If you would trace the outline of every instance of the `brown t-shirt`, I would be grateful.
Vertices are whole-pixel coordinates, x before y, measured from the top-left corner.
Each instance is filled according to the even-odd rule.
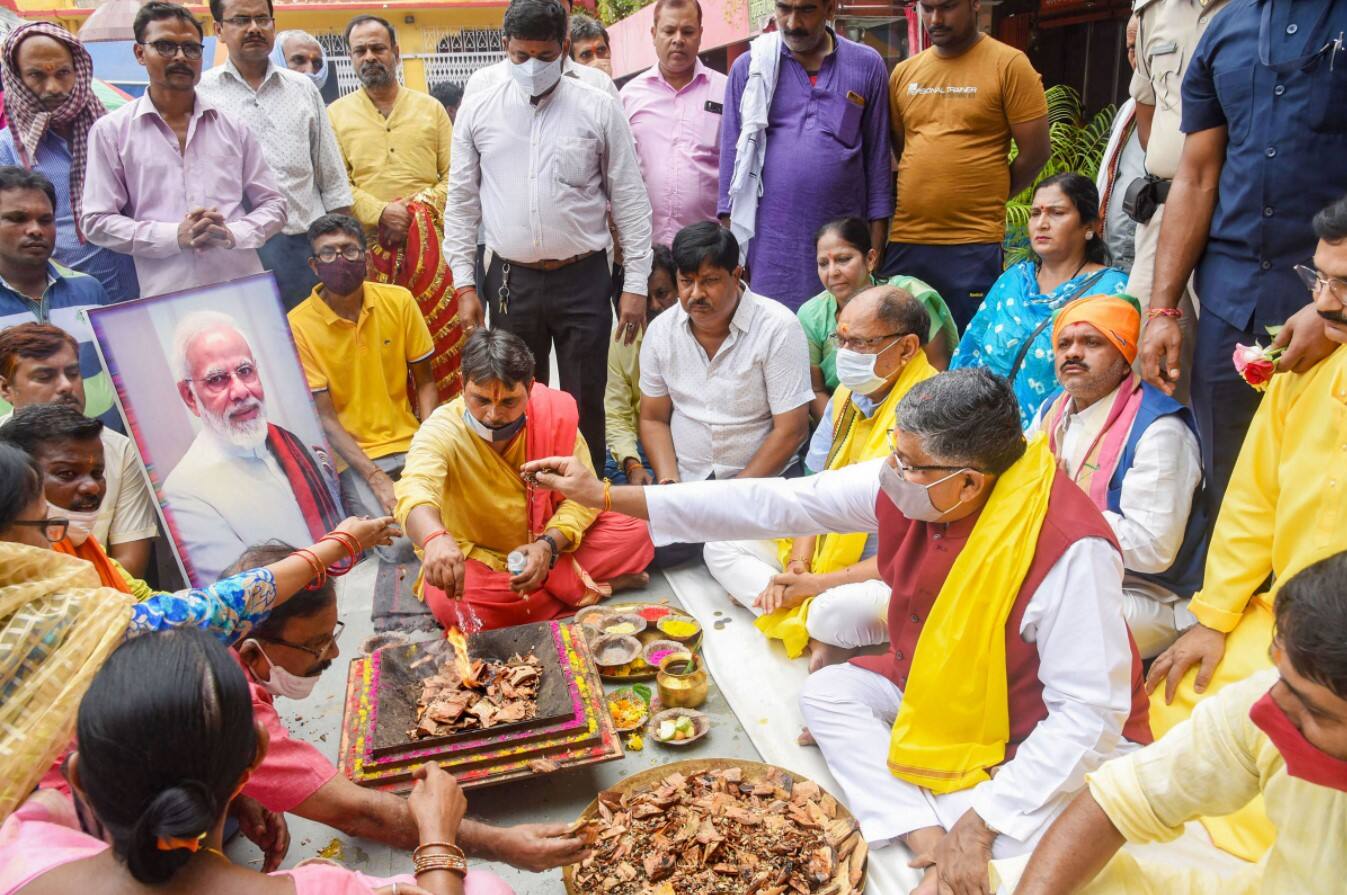
[[[1010,126],[1047,116],[1047,105],[1041,78],[1022,52],[985,35],[972,48],[956,58],[941,58],[932,47],[896,65],[890,79],[891,125],[903,148],[898,171],[897,205],[890,230],[892,242],[930,244],[997,243],[1003,238],[1005,203],[1008,197]]]

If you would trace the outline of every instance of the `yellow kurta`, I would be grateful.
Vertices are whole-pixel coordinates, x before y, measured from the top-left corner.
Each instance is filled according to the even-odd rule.
[[[827,459],[827,470],[834,470],[886,456],[890,451],[890,441],[898,404],[915,385],[938,374],[922,352],[918,352],[902,371],[886,396],[868,418],[853,405],[850,389],[839,385],[832,399],[832,413],[834,440]],[[799,658],[810,640],[806,624],[814,598],[810,597],[798,606],[769,613],[758,618],[755,623],[765,636],[782,640],[789,658]],[[860,561],[868,537],[866,533],[830,533],[817,537],[811,563],[811,572],[825,574],[848,568]],[[778,541],[782,568],[787,567],[793,547],[793,538]]]
[[[421,426],[409,448],[402,477],[396,484],[396,518],[404,527],[411,509],[428,503],[438,508],[445,527],[456,539],[465,557],[478,560],[496,571],[505,570],[507,553],[528,541],[525,489],[518,472],[525,459],[525,436],[517,436],[503,455],[499,455],[464,422],[465,403],[461,397],[439,407]],[[546,524],[561,531],[570,541],[567,553],[574,550],[600,512],[566,499]],[[592,472],[592,464],[584,437],[577,432],[573,455]]]
[[[1244,895],[1257,892],[1269,895],[1329,895],[1345,889],[1338,866],[1347,847],[1347,793],[1291,777],[1273,743],[1249,719],[1249,709],[1277,680],[1276,670],[1266,670],[1230,686],[1198,707],[1191,719],[1149,747],[1109,763],[1088,778],[1091,793],[1129,843],[1166,842],[1179,837],[1183,824],[1203,814],[1231,812],[1262,792],[1276,837],[1265,862],[1224,876],[1206,867],[1177,867],[1153,861],[1142,864],[1137,856],[1122,851],[1081,895],[1147,895],[1167,893],[1190,895]]]
[[[1203,625],[1228,633],[1225,654],[1205,695],[1270,666],[1268,654],[1273,625],[1272,603],[1276,590],[1257,592],[1269,575],[1281,583],[1318,560],[1347,549],[1347,528],[1342,521],[1347,499],[1347,348],[1341,347],[1307,373],[1275,375],[1247,433],[1220,510],[1208,555],[1203,588],[1192,600],[1190,609]],[[1245,812],[1238,823],[1210,821],[1207,828],[1219,845],[1247,859],[1256,859],[1266,847],[1272,829],[1253,812]],[[1165,705],[1163,686],[1151,698],[1151,726],[1157,738],[1190,715],[1199,697],[1193,689],[1196,667],[1185,676],[1172,705]]]
[[[343,155],[352,188],[354,216],[372,233],[377,227],[384,208],[392,200],[418,198],[434,207],[437,218],[442,216],[446,201],[452,131],[450,120],[442,105],[427,94],[401,86],[390,115],[385,119],[361,88],[328,106],[328,114]]]
[[[622,471],[623,461],[628,458],[639,458],[640,369],[639,358],[644,332],[639,331],[633,343],[629,345],[616,338],[609,342],[607,370],[608,374],[605,399],[606,434],[609,452]]]

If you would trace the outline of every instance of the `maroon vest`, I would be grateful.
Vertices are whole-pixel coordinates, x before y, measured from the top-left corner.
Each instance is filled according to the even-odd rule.
[[[902,515],[881,491],[877,500],[879,571],[892,590],[888,621],[890,644],[887,654],[855,658],[852,663],[887,677],[901,689],[905,688],[918,638],[948,573],[971,533],[978,514],[948,524],[915,522]],[[1091,537],[1103,538],[1119,549],[1110,527],[1086,494],[1059,471],[1056,476],[1034,558],[1006,622],[1006,651],[1010,736],[1006,751],[1006,760],[1048,714],[1038,674],[1039,660],[1036,644],[1024,640],[1020,633],[1022,619],[1032,597],[1051,568],[1074,542]],[[1133,672],[1133,707],[1123,732],[1127,740],[1144,744],[1152,741],[1148,720],[1148,705],[1139,653],[1132,642]],[[1117,622],[1124,624],[1120,610]]]

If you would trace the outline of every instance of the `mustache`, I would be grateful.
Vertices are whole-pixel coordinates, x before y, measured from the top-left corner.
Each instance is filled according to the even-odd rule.
[[[20,248],[32,247],[45,248],[49,248],[51,245],[51,241],[44,239],[25,239],[20,244]]]
[[[1341,325],[1347,326],[1347,317],[1340,312],[1331,312],[1319,311],[1318,314],[1323,320]]]
[[[170,65],[166,70],[166,74],[183,74],[191,76],[195,75],[194,69],[188,66],[178,64]]]
[[[1082,361],[1071,360],[1065,361],[1058,367],[1060,372],[1072,371],[1089,372],[1089,366]]]

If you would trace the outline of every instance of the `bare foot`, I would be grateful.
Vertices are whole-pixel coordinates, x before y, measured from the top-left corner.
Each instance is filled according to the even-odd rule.
[[[649,585],[650,577],[648,573],[639,573],[619,576],[612,579],[608,582],[613,592],[616,593],[624,590],[644,588]]]
[[[812,734],[807,727],[803,727],[797,738],[797,744],[803,747],[814,746],[818,745]]]
[[[811,639],[809,643],[810,654],[809,671],[813,673],[827,666],[844,663],[856,655],[860,651],[853,649],[847,649]]]

